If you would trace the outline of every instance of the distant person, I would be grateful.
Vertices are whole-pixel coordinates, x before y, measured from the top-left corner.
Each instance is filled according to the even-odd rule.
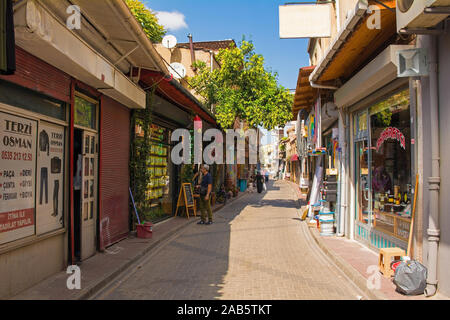
[[[265,174],[265,182],[268,182],[269,180],[269,171],[266,171]]]
[[[259,170],[256,176],[256,180],[257,188],[258,193],[261,193],[263,190],[264,179],[263,176],[262,176],[260,171]]]
[[[197,224],[201,225],[205,224],[210,225],[213,223],[213,217],[210,202],[210,196],[212,189],[212,183],[213,183],[211,174],[209,172],[209,165],[203,165],[201,169],[202,175],[200,186],[200,201],[199,201],[201,213],[201,221]],[[205,220],[208,212],[208,222]]]

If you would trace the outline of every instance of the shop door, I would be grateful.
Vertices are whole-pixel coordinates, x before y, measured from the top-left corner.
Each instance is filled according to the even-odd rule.
[[[357,199],[357,207],[358,221],[368,225],[372,225],[373,219],[372,205],[371,182],[371,176],[369,166],[371,159],[371,149],[368,140],[363,140],[355,143],[356,157],[356,171]]]
[[[97,210],[97,169],[98,165],[97,134],[85,131],[83,131],[82,162],[81,217],[81,260],[88,258],[95,254],[96,250],[96,232]]]

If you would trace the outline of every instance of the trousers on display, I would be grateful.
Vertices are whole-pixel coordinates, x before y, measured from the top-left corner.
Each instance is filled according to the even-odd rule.
[[[59,198],[59,180],[55,180],[54,183],[53,201],[53,209],[54,211],[52,215],[55,216],[56,216],[60,213],[58,212]]]
[[[48,202],[48,168],[44,167],[42,169],[41,167],[40,184],[40,205],[42,205],[42,203],[43,191],[45,190],[45,203],[47,204]],[[45,189],[44,189],[43,189],[44,185],[45,183]]]

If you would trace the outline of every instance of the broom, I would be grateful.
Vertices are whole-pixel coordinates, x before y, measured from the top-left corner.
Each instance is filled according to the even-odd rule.
[[[416,180],[414,192],[415,192],[414,197],[413,209],[411,218],[410,229],[408,244],[407,253],[407,257],[408,255],[411,259],[412,257],[411,253],[412,247],[412,241],[414,226],[415,210],[416,206],[417,196],[418,190],[417,189],[419,176],[417,173],[416,178]]]

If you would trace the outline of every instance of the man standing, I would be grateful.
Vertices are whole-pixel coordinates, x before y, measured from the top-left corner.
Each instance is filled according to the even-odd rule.
[[[200,189],[200,197],[201,221],[197,224],[204,224],[211,225],[213,222],[212,212],[210,204],[210,196],[212,189],[212,178],[209,172],[209,165],[203,165],[201,169],[203,175],[201,180]],[[208,221],[206,224],[206,210],[208,213]]]

